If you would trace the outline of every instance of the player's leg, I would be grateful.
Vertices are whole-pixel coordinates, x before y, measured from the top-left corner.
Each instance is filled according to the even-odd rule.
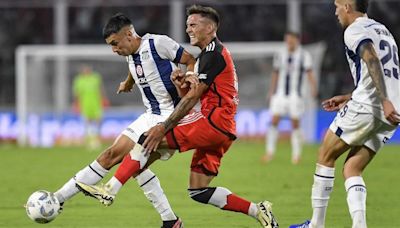
[[[127,154],[134,144],[131,139],[123,135],[119,136],[112,145],[100,154],[98,158],[89,165],[82,169],[61,188],[55,192],[56,197],[58,198],[61,203],[69,199],[79,192],[79,190],[76,186],[77,181],[87,184],[96,184],[108,173],[110,168],[117,164],[121,161],[125,154]]]
[[[283,115],[286,113],[287,99],[284,97],[274,95],[271,99],[271,103],[270,108],[272,115],[271,123],[267,132],[266,137],[266,149],[265,153],[262,158],[261,158],[263,162],[267,162],[273,159],[276,150],[276,146],[279,134],[278,127],[282,114]]]
[[[221,186],[215,187],[209,187],[210,182],[212,181],[218,171],[219,165],[215,166],[215,164],[219,164],[220,160],[220,156],[214,156],[210,153],[202,152],[196,149],[192,162],[192,170],[190,175],[189,192],[189,196],[196,201],[205,204],[209,204],[224,210],[239,212],[259,220],[263,227],[277,227],[278,225],[272,213],[272,204],[267,201],[256,203],[250,201],[237,195],[226,188]]]
[[[294,164],[298,164],[300,161],[302,150],[301,134],[300,125],[300,120],[297,118],[293,118],[291,119],[292,127],[291,139],[292,149],[292,163]]]
[[[350,152],[346,160],[343,170],[343,175],[345,179],[345,186],[347,194],[347,201],[349,209],[350,214],[352,218],[353,223],[352,228],[367,228],[366,219],[366,203],[367,191],[365,183],[361,175],[363,171],[375,155],[374,151],[364,146],[359,146],[353,148]]]
[[[313,213],[311,221],[312,227],[325,227],[325,222],[326,212],[330,195],[333,189],[334,182],[335,168],[334,169],[336,159],[350,148],[350,147],[334,133],[330,129],[326,134],[323,142],[320,148],[316,166],[316,170],[314,176],[314,182],[312,188],[312,193],[311,197],[312,203]]]
[[[273,115],[271,120],[271,124],[266,135],[266,151],[262,158],[262,161],[266,163],[272,160],[275,154],[277,141],[279,136],[278,125],[280,121],[281,117],[280,115]]]
[[[226,188],[222,187],[209,187],[210,182],[218,173],[221,159],[232,143],[232,139],[215,128],[210,123],[207,118],[201,118],[194,121],[177,126],[167,134],[167,141],[170,148],[178,149],[181,151],[187,151],[196,148],[203,148],[201,149],[196,149],[192,159],[189,189],[189,196],[194,200],[198,202],[215,206],[224,210],[239,212],[255,217],[259,216],[265,227],[276,227],[275,223],[271,210],[271,204],[268,202],[262,202],[258,204],[253,203],[236,195]],[[218,119],[214,124],[218,126]]]

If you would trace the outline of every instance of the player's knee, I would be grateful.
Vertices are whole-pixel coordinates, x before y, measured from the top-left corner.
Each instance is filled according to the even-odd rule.
[[[318,163],[325,166],[332,167],[333,167],[337,158],[332,152],[327,149],[323,147],[322,146],[319,150],[318,159]]]
[[[208,203],[214,192],[216,188],[206,187],[208,188],[206,188],[188,189],[189,196],[194,200],[201,203],[205,204],[209,204]]]
[[[111,146],[101,153],[97,160],[104,168],[109,169],[113,167],[115,165],[121,162],[125,154],[119,149],[113,146]]]

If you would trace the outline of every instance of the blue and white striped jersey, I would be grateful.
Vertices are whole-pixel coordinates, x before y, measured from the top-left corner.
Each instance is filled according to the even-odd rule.
[[[130,71],[141,92],[143,102],[146,108],[146,112],[161,115],[170,115],[173,111],[175,106],[179,101],[179,97],[177,91],[170,78],[171,73],[177,66],[173,63],[178,63],[180,60],[184,49],[176,42],[167,36],[163,35],[147,34],[142,37],[141,43],[136,53],[127,57]]]
[[[275,94],[282,96],[300,96],[302,95],[304,76],[305,72],[312,69],[312,62],[310,54],[306,51],[299,47],[292,53],[288,52],[287,48],[282,49],[278,54],[274,56],[273,65],[274,70],[277,70],[279,75],[277,83],[276,88]]]
[[[380,23],[372,19],[365,17],[358,17],[345,31],[344,38],[346,53],[353,79],[356,87],[352,94],[352,99],[360,103],[377,117],[384,121],[386,121],[384,117],[381,102],[376,93],[376,88],[373,83],[372,79],[369,75],[366,63],[361,58],[359,51],[360,46],[365,42],[372,42],[381,61],[385,75],[384,80],[389,100],[391,100],[396,110],[400,112],[400,102],[398,102],[400,98],[399,63],[398,52],[398,48],[392,35],[386,27]]]

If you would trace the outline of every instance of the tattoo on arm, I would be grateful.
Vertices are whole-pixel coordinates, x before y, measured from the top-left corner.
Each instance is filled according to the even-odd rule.
[[[367,43],[363,45],[362,45],[360,50],[361,58],[366,62],[369,74],[371,77],[377,91],[377,93],[380,99],[383,100],[387,98],[386,88],[384,82],[384,74],[382,66],[380,61],[375,51],[372,43]]]
[[[170,130],[174,127],[177,126],[178,122],[186,115],[188,114],[191,109],[195,106],[198,100],[198,98],[192,96],[188,97],[189,96],[184,96],[175,108],[173,112],[165,122],[163,122],[164,127],[166,132]]]

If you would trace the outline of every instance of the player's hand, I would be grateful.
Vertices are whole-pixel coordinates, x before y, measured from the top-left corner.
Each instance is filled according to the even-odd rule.
[[[346,104],[349,99],[349,96],[345,95],[338,95],[340,96],[335,96],[329,99],[322,102],[322,106],[325,111],[329,111],[330,112],[334,111],[338,111]]]
[[[184,82],[181,86],[181,88],[185,88],[190,87],[192,90],[195,87],[197,87],[199,83],[199,80],[197,74],[193,72],[189,71],[185,74]]]
[[[175,86],[179,88],[183,85],[184,81],[185,75],[182,71],[182,70],[178,68],[174,70],[171,74],[171,80]]]
[[[117,91],[117,94],[119,94],[123,92],[132,92],[133,84],[125,80],[126,81],[121,82]]]
[[[392,124],[394,125],[398,125],[400,122],[400,116],[398,112],[395,109],[391,101],[387,99],[384,99],[382,102],[383,109],[385,118]]]
[[[142,146],[145,148],[146,154],[147,155],[148,155],[153,152],[156,151],[164,136],[165,130],[165,128],[163,124],[157,124],[157,125],[149,129],[145,134],[145,136],[147,136]]]

